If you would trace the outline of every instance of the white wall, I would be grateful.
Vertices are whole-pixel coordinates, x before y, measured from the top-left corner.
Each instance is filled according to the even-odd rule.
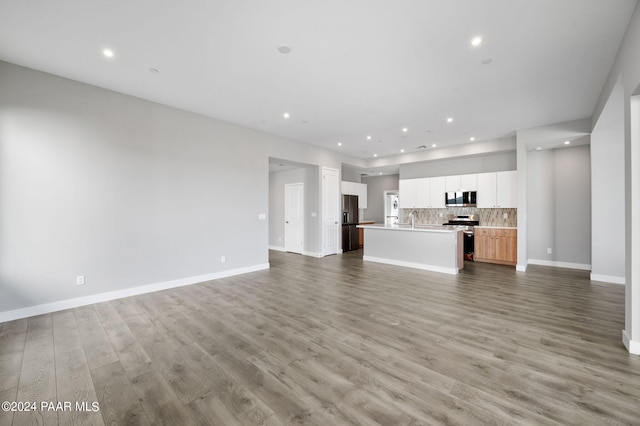
[[[528,152],[527,188],[528,240],[527,249],[530,263],[577,268],[589,270],[591,261],[591,189],[590,166],[590,149],[588,145]],[[547,248],[552,248],[552,254],[547,253]]]
[[[268,267],[268,220],[258,220],[259,214],[268,213],[268,160],[270,156],[298,162],[337,168],[345,161],[357,165],[359,160],[306,144],[290,141],[246,128],[10,64],[0,62],[0,291],[0,321],[31,312],[17,310],[39,306],[49,309],[52,303],[117,291],[123,291],[147,285],[184,283],[188,280]],[[75,286],[77,275],[85,275],[85,286]]]
[[[405,164],[401,165],[399,175],[401,179],[406,179],[443,176],[466,174],[501,171],[516,170],[516,156],[515,152],[480,155],[476,155],[471,157],[435,160],[431,161],[411,164]]]
[[[633,140],[638,141],[638,135],[631,136],[631,96],[640,94],[640,6],[636,6],[628,28],[593,115],[594,135],[601,141],[602,151],[606,151],[605,140],[615,136],[614,149],[617,153],[622,140],[624,160],[614,166],[618,169],[614,173],[624,170],[624,176],[616,183],[624,188],[624,217],[625,225],[623,234],[625,265],[624,280],[626,284],[625,297],[625,329],[623,333],[623,342],[630,352],[640,355],[640,237],[640,204],[638,200],[640,192],[640,155],[637,155],[637,147],[632,146]],[[601,164],[593,147],[594,136],[592,134],[592,153],[594,166],[606,170],[610,161],[609,157],[604,157]],[[593,206],[609,202],[609,197],[603,191],[593,192]],[[604,223],[604,215],[594,212],[593,221],[594,230],[598,228],[607,229],[609,223]],[[604,263],[606,253],[596,253],[604,259],[597,258],[594,251],[593,263],[600,262]],[[637,123],[640,118],[634,117]],[[597,177],[593,175],[594,183]],[[596,242],[594,233],[594,247]],[[636,113],[640,113],[635,107]]]
[[[624,91],[622,85],[618,83],[613,91],[592,132],[591,139],[592,161],[592,236],[593,240],[592,249],[592,279],[623,283],[625,282],[625,188],[624,149]]]
[[[378,223],[385,223],[384,198],[384,191],[389,190],[399,190],[399,175],[383,175],[381,176],[368,176],[362,178],[362,183],[367,184],[367,204],[368,208],[364,210],[364,219],[369,220],[373,220]]]

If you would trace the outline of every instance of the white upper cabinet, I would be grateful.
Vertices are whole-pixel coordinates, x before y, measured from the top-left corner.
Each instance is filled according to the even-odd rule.
[[[445,208],[446,206],[445,198],[446,186],[446,177],[434,177],[429,179],[430,198],[428,206],[430,208]]]
[[[455,192],[460,190],[461,186],[461,177],[462,176],[459,175],[455,176],[447,176],[445,177],[446,187],[446,192]]]
[[[345,181],[341,181],[341,193],[344,195],[358,195],[358,207],[363,209],[367,209],[367,202],[368,198],[367,193],[367,185],[360,183]]]
[[[356,183],[356,196],[357,194],[359,198],[358,200],[359,208],[366,209],[367,209],[367,205],[368,195],[367,193],[368,189],[367,184],[363,184],[361,182],[360,184]]]
[[[460,178],[460,191],[477,191],[477,174],[469,174],[465,175],[461,175]]]
[[[501,172],[497,172],[496,177],[497,207],[504,208],[517,208],[517,175],[516,171],[505,171]]]
[[[444,196],[445,192],[445,177],[436,177],[434,178],[404,179],[399,181],[399,207],[408,209],[413,208],[445,208],[445,202]]]
[[[477,175],[477,208],[496,208],[496,173],[482,173]]]
[[[445,177],[446,183],[446,192],[473,191],[477,191],[477,174],[468,174],[464,175],[447,176]]]
[[[477,175],[477,208],[517,208],[517,190],[516,171],[505,171],[494,173],[483,173]]]
[[[517,188],[516,171],[504,171],[487,173],[440,177],[412,179],[403,179],[399,181],[399,208],[446,208],[445,196],[445,192],[470,191],[477,191],[477,208],[517,208]]]
[[[426,179],[404,179],[399,181],[399,207],[407,209],[414,208],[420,208],[425,202],[426,192],[424,188]],[[419,191],[421,195],[418,195]]]

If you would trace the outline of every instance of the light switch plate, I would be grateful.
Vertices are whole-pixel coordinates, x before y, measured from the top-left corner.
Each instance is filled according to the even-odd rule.
[[[266,218],[266,214],[264,213],[260,213],[258,217],[259,220],[265,220]]]

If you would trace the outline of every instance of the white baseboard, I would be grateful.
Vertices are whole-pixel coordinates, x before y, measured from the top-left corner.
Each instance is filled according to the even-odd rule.
[[[321,253],[311,252],[307,251],[303,251],[302,255],[313,257],[319,258],[324,257]]]
[[[624,276],[620,277],[621,276],[614,276],[595,274],[592,273],[589,278],[593,281],[598,281],[617,284],[625,285],[626,283],[626,279]]]
[[[550,266],[554,267],[574,269],[591,271],[591,264],[583,264],[566,262],[554,261],[539,259],[529,259],[528,262],[529,264],[538,265]]]
[[[234,269],[203,275],[134,287],[82,297],[70,299],[2,312],[0,312],[0,323],[33,316],[45,314],[58,311],[127,297],[190,285],[223,278],[267,269],[271,266],[267,263],[247,267]]]
[[[622,337],[623,343],[624,345],[631,354],[640,355],[640,341],[635,341],[631,340],[626,331],[627,330],[623,330],[622,333]]]
[[[387,264],[397,266],[407,267],[424,270],[449,274],[453,275],[458,274],[457,268],[449,268],[431,265],[402,261],[390,259],[374,257],[365,255],[362,260],[373,262]]]
[[[300,254],[307,256],[319,258],[324,257],[324,255],[320,253],[307,251],[304,251]],[[280,246],[271,246],[271,245],[268,247],[270,251],[271,250],[283,252],[287,252],[287,251],[284,247]]]

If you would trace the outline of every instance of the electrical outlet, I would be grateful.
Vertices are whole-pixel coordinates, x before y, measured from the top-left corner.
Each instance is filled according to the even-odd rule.
[[[266,220],[266,215],[265,213],[261,213],[258,215],[258,219],[261,220]]]
[[[508,214],[506,213],[504,213],[503,216],[504,219],[508,219]]]
[[[85,284],[85,276],[83,275],[81,275],[76,277],[76,285],[80,286]]]
[[[552,248],[547,248],[547,254],[552,254]]]
[[[282,242],[282,237],[278,237],[278,242]]]
[[[443,217],[443,213],[439,213],[439,217],[442,218]]]
[[[220,261],[222,262],[220,263],[224,263],[226,262],[226,258],[225,256],[221,256]]]

